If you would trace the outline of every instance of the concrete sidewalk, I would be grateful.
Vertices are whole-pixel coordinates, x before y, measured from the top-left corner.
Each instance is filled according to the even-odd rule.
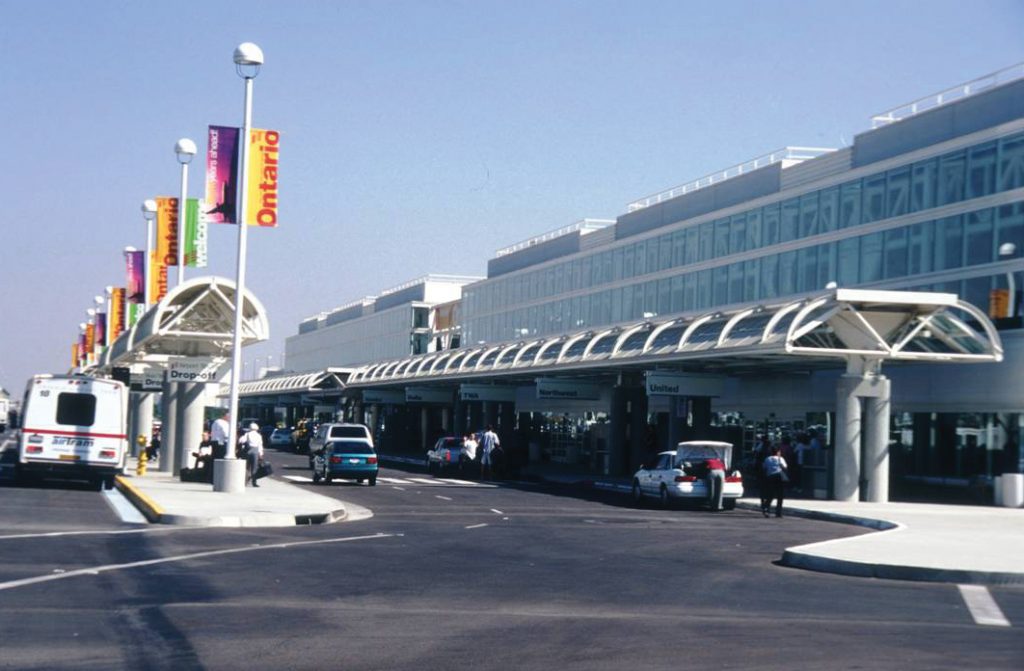
[[[238,527],[274,527],[326,523],[344,520],[363,519],[372,515],[369,511],[273,478],[262,478],[257,488],[247,486],[244,492],[235,494],[214,492],[211,484],[184,482],[168,473],[150,470],[142,477],[136,475],[136,459],[130,459],[125,475],[117,477],[116,486],[151,523],[197,526]]]

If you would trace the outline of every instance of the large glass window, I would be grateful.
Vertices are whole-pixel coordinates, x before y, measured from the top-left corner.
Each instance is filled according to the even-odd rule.
[[[838,229],[839,205],[839,187],[831,187],[821,191],[819,207],[819,232],[828,232]]]
[[[728,289],[729,279],[727,266],[716,267],[712,270],[713,284],[713,303],[714,307],[722,306],[728,303]]]
[[[671,266],[678,268],[684,265],[685,261],[685,240],[686,234],[684,230],[677,230],[672,235],[672,253]]]
[[[817,288],[821,289],[826,287],[831,282],[836,282],[836,267],[837,245],[834,243],[829,243],[818,246],[818,275]]]
[[[659,238],[652,238],[646,241],[646,272],[649,273],[657,272],[659,269]]]
[[[849,287],[857,285],[859,281],[859,252],[860,242],[858,238],[851,238],[838,241],[837,256],[837,282],[840,287]]]
[[[916,212],[935,207],[935,200],[937,165],[937,159],[931,159],[916,163],[912,166],[910,211]]]
[[[743,263],[733,263],[728,268],[728,303],[738,303],[744,300],[743,292],[744,282]]]
[[[683,311],[696,310],[697,300],[697,280],[696,273],[688,273],[684,278]]]
[[[633,278],[636,274],[635,267],[635,259],[632,245],[627,245],[622,249],[623,253],[623,279]]]
[[[760,294],[764,299],[770,299],[779,296],[778,273],[779,268],[778,261],[778,255],[769,255],[761,259],[761,271]]]
[[[706,261],[712,259],[714,226],[713,222],[707,222],[699,226],[699,250],[698,261]]]
[[[909,211],[910,203],[910,193],[911,171],[909,165],[889,171],[887,175],[886,194],[887,194],[886,217],[894,217],[904,215]]]
[[[697,273],[697,296],[696,309],[701,310],[709,309],[712,305],[711,278],[711,270],[704,270]]]
[[[964,149],[940,157],[939,162],[938,185],[938,195],[937,204],[942,205],[961,201],[964,197],[964,193],[966,170],[966,161]]]
[[[974,265],[991,262],[994,258],[994,230],[992,209],[985,209],[980,211],[968,213],[966,217],[966,265]]]
[[[1008,190],[1024,186],[1024,132],[1019,134],[1004,138],[1000,140],[999,183],[999,190]]]
[[[624,275],[623,262],[623,249],[620,247],[613,250],[613,279],[616,281],[623,279]]]
[[[783,202],[781,206],[780,233],[781,241],[784,242],[797,239],[799,232],[799,199],[793,198]]]
[[[883,232],[884,253],[883,274],[886,279],[906,277],[908,267],[908,227],[903,227]]]
[[[683,300],[684,278],[682,275],[676,275],[671,278],[671,299],[670,312],[675,313],[683,311],[684,299]]]
[[[1017,203],[1003,206],[998,209],[998,247],[1011,243],[1015,246],[1015,254],[1017,258],[1024,256],[1024,203]]]
[[[968,158],[967,193],[967,198],[974,198],[992,194],[995,189],[996,165],[996,142],[992,141],[970,149]]]
[[[908,227],[909,235],[908,262],[908,275],[914,275],[932,272],[932,253],[934,246],[933,238],[934,232],[934,222],[929,221],[913,225]]]
[[[743,299],[746,303],[758,300],[760,293],[761,258],[744,262],[744,280]]]
[[[879,281],[882,277],[882,263],[883,237],[881,233],[876,233],[861,237],[860,252],[860,282],[865,283]]]
[[[672,234],[666,234],[659,237],[658,255],[659,259],[658,264],[658,270],[666,270],[672,267]]]
[[[780,224],[779,203],[774,203],[763,208],[762,213],[763,218],[762,223],[762,232],[763,246],[768,246],[780,243]]]
[[[728,248],[730,254],[742,253],[746,248],[746,213],[735,215],[730,218],[730,232]]]
[[[714,226],[714,247],[713,251],[715,259],[729,254],[730,223],[728,218],[715,221]]]
[[[935,225],[936,231],[935,240],[936,246],[933,258],[936,270],[945,270],[958,268],[963,265],[963,225],[961,216],[954,216],[936,220]]]
[[[623,305],[622,298],[624,289],[611,289],[611,321],[614,323],[624,321],[622,306]]]
[[[840,195],[840,207],[839,228],[845,228],[859,225],[861,222],[861,184],[859,180],[857,181],[849,182],[841,186]]]
[[[797,251],[797,291],[804,292],[814,291],[821,288],[818,284],[818,251],[817,247],[809,247]]]
[[[685,265],[696,263],[699,255],[699,230],[695,227],[691,227],[685,230],[686,235],[685,250]]]
[[[630,320],[634,318],[634,301],[635,285],[630,285],[622,288],[622,320]]]
[[[800,237],[806,237],[818,234],[820,230],[818,218],[819,218],[819,192],[814,192],[800,196]]]
[[[647,314],[658,314],[657,303],[658,281],[649,281],[644,284],[644,298],[643,302],[642,313]]]
[[[658,280],[657,297],[657,305],[656,312],[660,315],[665,315],[671,313],[671,279],[666,278]]]
[[[60,392],[57,398],[56,422],[61,425],[81,427],[91,427],[94,423],[97,400],[95,395],[87,393],[74,393]]]
[[[885,195],[886,177],[884,173],[870,176],[864,179],[863,196],[862,223],[867,223],[879,220],[885,218]]]
[[[762,242],[761,209],[756,209],[747,213],[746,217],[745,250],[751,250],[758,249]]]
[[[648,271],[646,264],[646,248],[645,241],[641,241],[634,244],[634,274],[639,277],[647,273]]]
[[[779,296],[786,296],[797,292],[797,252],[792,251],[779,254]]]

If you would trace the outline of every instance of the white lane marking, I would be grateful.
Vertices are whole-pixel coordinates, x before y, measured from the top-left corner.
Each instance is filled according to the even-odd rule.
[[[981,585],[958,585],[958,589],[976,624],[988,626],[1002,626],[1007,627],[1011,626],[1009,622],[985,586]]]
[[[435,498],[447,501],[452,501],[453,499],[452,498],[440,495],[435,495]]]
[[[447,483],[452,483],[464,486],[476,487],[481,485],[477,484],[479,483],[453,478],[447,478],[442,480]]]
[[[0,536],[0,540],[9,540],[71,536],[102,535],[113,535],[147,533],[162,531],[172,531],[176,528],[172,526],[153,526],[153,527],[130,529],[106,530],[91,530],[29,533]]]
[[[286,475],[282,476],[287,480],[295,482],[312,482],[311,478],[307,476]]]
[[[504,515],[503,511],[496,509],[492,508],[491,511],[492,512],[498,515]]]
[[[0,591],[46,582],[85,575],[97,575],[101,573],[190,560],[239,553],[322,544],[369,540],[394,537],[394,534],[376,534],[372,535],[306,541],[301,541],[268,545],[255,545],[187,554],[120,564],[113,564],[50,574],[0,583]]]
[[[379,475],[378,480],[391,484],[411,484],[408,480],[398,478],[388,477],[380,477]]]
[[[463,527],[466,529],[475,529],[479,528],[486,527],[489,525],[485,523],[481,523],[481,524],[472,525]]]
[[[406,489],[402,487],[396,486],[391,487],[395,490],[402,491],[406,491]]]
[[[439,481],[435,479],[419,478],[409,478],[408,480],[414,483],[426,484],[431,485],[436,485]]]
[[[135,524],[147,524],[148,520],[141,513],[130,501],[128,501],[120,491],[116,489],[104,489],[103,494],[106,501],[123,522]]]

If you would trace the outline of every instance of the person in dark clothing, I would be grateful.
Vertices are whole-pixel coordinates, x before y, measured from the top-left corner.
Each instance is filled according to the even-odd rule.
[[[782,518],[782,512],[785,484],[788,480],[787,469],[787,461],[781,456],[779,447],[773,447],[771,456],[765,459],[763,467],[766,483],[766,492],[762,495],[761,510],[764,517],[768,517],[773,498],[777,502],[775,516]]]

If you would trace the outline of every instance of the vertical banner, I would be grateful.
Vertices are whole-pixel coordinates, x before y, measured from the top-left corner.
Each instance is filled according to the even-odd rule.
[[[111,344],[126,329],[126,288],[117,287],[113,289],[111,297],[111,311],[109,327]]]
[[[240,129],[235,127],[209,126],[208,133],[208,151],[207,156],[205,202],[207,220],[211,223],[237,223],[237,199]]]
[[[98,312],[95,316],[95,327],[96,349],[101,352],[108,346],[107,336],[107,314],[104,312]]]
[[[78,347],[78,366],[82,367],[86,365],[87,361],[86,338],[86,335],[83,331],[79,336]]]
[[[126,269],[127,293],[127,301],[134,303],[145,303],[145,251],[125,251]]]
[[[249,165],[248,182],[246,186],[247,224],[265,227],[277,227],[279,132],[271,130],[253,129],[250,131],[248,161]]]
[[[79,352],[79,342],[72,343],[71,353],[72,351],[71,364],[72,368],[79,366],[80,357]]]
[[[151,277],[150,282],[150,298],[153,303],[160,301],[166,295],[168,288],[168,269],[166,265],[162,263],[160,258],[155,250],[152,254],[149,268]]]
[[[93,353],[96,345],[95,326],[92,322],[86,325],[85,340],[85,352],[87,356]]]
[[[128,303],[127,306],[127,322],[128,326],[134,326],[145,313],[146,309],[145,305]]]
[[[178,197],[157,197],[157,235],[156,246],[157,256],[165,266],[178,266]]]
[[[206,217],[202,210],[202,203],[197,199],[189,198],[186,203],[185,242],[184,258],[186,267],[203,268],[208,266],[207,241],[207,222]]]

